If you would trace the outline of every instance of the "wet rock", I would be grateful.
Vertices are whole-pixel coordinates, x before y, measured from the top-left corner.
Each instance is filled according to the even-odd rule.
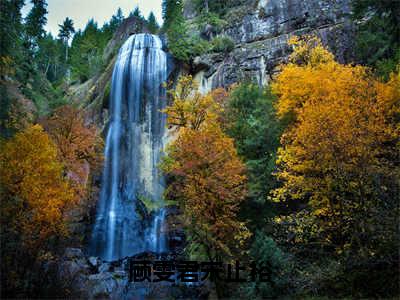
[[[89,264],[93,267],[96,268],[101,264],[101,260],[97,257],[92,257],[94,256],[88,258],[88,260]]]
[[[98,267],[98,271],[101,273],[106,272],[108,272],[110,268],[110,264],[108,263],[103,263]]]
[[[108,299],[118,299],[123,297],[124,288],[127,284],[126,280],[123,280],[117,277],[114,273],[108,272],[104,273],[101,273],[88,276],[87,284],[87,288],[88,298],[91,299],[105,298]]]
[[[139,253],[131,257],[109,262],[103,262],[100,258],[94,257],[86,257],[80,249],[69,250],[60,260],[58,266],[58,280],[61,286],[67,293],[68,297],[74,298],[95,299],[192,299],[207,299],[214,288],[210,282],[206,281],[196,285],[188,285],[180,283],[160,282],[129,282],[129,259],[154,261],[155,260],[166,260],[170,261],[183,259],[183,256],[177,256],[176,251],[163,253],[147,252]]]
[[[84,256],[84,255],[81,249],[77,248],[66,248],[65,252],[64,253],[64,258],[69,259],[79,258],[83,258]]]

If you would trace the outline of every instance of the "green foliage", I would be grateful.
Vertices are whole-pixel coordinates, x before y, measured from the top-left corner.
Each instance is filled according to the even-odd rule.
[[[22,43],[21,38],[22,28],[21,19],[22,19],[20,11],[25,1],[21,0],[15,1],[8,0],[0,1],[0,77],[10,74],[15,74],[15,66],[20,61],[21,51],[22,51],[21,47]]]
[[[68,43],[71,37],[71,36],[75,31],[74,27],[73,26],[73,21],[69,18],[67,17],[63,22],[63,24],[59,25],[59,33],[58,37],[64,42],[66,51],[65,60],[67,63],[68,59],[68,50],[69,46]]]
[[[288,258],[277,245],[273,239],[267,236],[264,232],[258,231],[255,236],[255,239],[250,250],[250,256],[252,261],[256,262],[258,266],[262,266],[267,268],[266,282],[260,282],[258,281],[247,284],[243,284],[241,288],[241,293],[248,299],[269,299],[278,297],[284,295],[288,295],[290,284],[289,278],[290,280],[291,265]]]
[[[59,38],[65,41],[67,43],[71,36],[75,31],[72,19],[71,19],[67,17],[59,27]]]
[[[187,26],[182,13],[183,6],[182,1],[178,0],[164,0],[162,4],[164,24],[163,25],[163,31],[167,33],[169,49],[172,54],[178,59],[188,62],[193,56],[193,44],[191,38],[188,32]]]
[[[103,31],[106,32],[107,32],[107,36],[111,37],[111,36],[115,31],[122,23],[124,19],[123,13],[121,8],[118,8],[117,12],[111,17],[111,19],[107,25],[106,23],[103,27]]]
[[[387,78],[390,72],[394,71],[396,67],[400,62],[400,29],[399,25],[400,21],[400,2],[396,1],[391,1],[381,0],[377,1],[373,0],[353,0],[353,10],[354,18],[361,21],[358,31],[357,40],[357,56],[361,62],[372,66],[376,67],[379,75]]]
[[[235,144],[239,154],[244,157],[248,168],[249,178],[249,196],[259,202],[264,203],[270,190],[276,185],[276,181],[272,175],[275,166],[276,152],[280,144],[279,139],[283,129],[283,124],[276,119],[274,105],[275,97],[270,93],[269,89],[262,89],[258,85],[251,83],[243,83],[233,89],[225,112],[227,120],[227,130],[228,135],[235,139]]]
[[[99,28],[96,22],[92,18],[88,23],[83,31],[78,31],[75,35],[71,47],[71,63],[73,79],[77,79],[83,82],[99,72],[103,65],[102,55],[105,47],[111,37],[109,31],[104,28]]]
[[[232,39],[226,36],[220,36],[216,37],[211,41],[212,51],[217,52],[222,52],[226,53],[230,52],[234,49],[235,45]]]
[[[163,0],[162,3],[162,13],[164,21],[163,26],[163,30],[164,32],[168,32],[172,24],[182,23],[183,21],[183,17],[182,13],[183,7],[183,1],[181,0]]]
[[[138,6],[129,14],[129,17],[135,17],[141,20],[145,21],[145,19],[142,14]]]
[[[234,47],[233,41],[229,38],[224,36],[214,38],[212,42],[203,39],[197,34],[189,32],[188,24],[186,22],[183,17],[182,10],[182,5],[181,1],[163,1],[163,10],[164,20],[163,31],[167,32],[169,49],[176,58],[185,62],[190,62],[194,57],[211,52],[230,52]],[[221,30],[225,23],[216,13],[203,13],[197,20],[197,24],[199,28],[203,28],[207,24],[211,25],[219,31]]]
[[[26,33],[30,43],[30,47],[36,47],[37,43],[45,34],[44,26],[46,25],[47,21],[47,4],[45,0],[32,0],[33,7],[26,17],[25,28]]]
[[[209,12],[208,13],[204,13],[199,16],[196,20],[199,30],[203,30],[206,25],[210,25],[213,26],[216,32],[219,33],[227,23],[226,21],[220,18],[218,14]]]
[[[186,62],[188,62],[196,56],[206,53],[211,49],[210,43],[202,39],[198,36],[189,36],[186,23],[183,21],[180,23],[175,23],[171,25],[167,33],[169,41],[169,50],[176,58]]]
[[[218,15],[224,15],[229,9],[230,8],[243,4],[246,0],[191,0],[193,1],[197,11],[200,13],[207,13],[209,12],[214,13]]]
[[[152,34],[157,34],[160,27],[157,21],[153,12],[150,12],[150,13],[147,19],[147,27]]]
[[[105,47],[113,36],[118,27],[122,24],[124,17],[121,9],[119,7],[117,12],[112,16],[109,22],[104,24],[101,28],[98,25],[93,19],[89,20],[84,30],[78,30],[74,36],[71,45],[71,57],[70,62],[72,73],[72,79],[84,82],[102,70],[107,62],[103,60],[103,55]],[[138,14],[141,16],[139,9],[130,14]]]
[[[43,38],[39,42],[39,48],[36,54],[36,63],[38,68],[46,77],[49,81],[55,84],[59,83],[63,79],[68,68],[68,64],[66,63],[65,56],[64,52],[67,51],[68,47],[62,40],[53,38],[53,36],[49,33]]]
[[[390,74],[395,71],[396,71],[400,64],[400,47],[397,47],[396,51],[393,57],[392,58],[384,59],[384,58],[377,61],[376,60],[375,68],[376,74],[380,77],[386,80],[389,79]]]

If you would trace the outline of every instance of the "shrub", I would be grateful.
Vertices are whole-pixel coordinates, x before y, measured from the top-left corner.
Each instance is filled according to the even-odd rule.
[[[235,46],[234,42],[233,41],[230,37],[225,36],[221,36],[214,38],[211,43],[213,52],[222,52],[227,53],[233,50]]]
[[[250,255],[254,262],[259,266],[267,266],[269,269],[269,279],[265,282],[260,282],[258,281],[245,284],[240,288],[240,293],[245,297],[249,299],[259,299],[274,298],[283,295],[287,295],[287,291],[289,286],[289,273],[291,269],[288,258],[277,245],[272,238],[269,237],[259,230],[256,234],[255,239],[250,250]]]

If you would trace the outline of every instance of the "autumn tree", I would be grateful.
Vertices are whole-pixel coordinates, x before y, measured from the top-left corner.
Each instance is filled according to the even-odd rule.
[[[277,162],[279,167],[277,176],[283,185],[274,191],[274,200],[287,204],[294,201],[308,204],[298,216],[278,220],[291,225],[296,241],[306,243],[310,240],[302,239],[307,235],[313,237],[314,245],[323,245],[334,248],[337,254],[357,255],[359,259],[387,259],[397,251],[396,232],[395,226],[398,214],[399,188],[399,130],[400,94],[399,75],[392,75],[390,80],[385,83],[376,80],[367,68],[359,66],[343,65],[335,61],[333,55],[315,38],[310,37],[303,39],[295,39],[291,41],[294,51],[288,64],[284,66],[272,86],[273,91],[278,95],[277,112],[280,117],[290,116],[291,122],[281,139],[282,146],[279,150]],[[306,226],[307,218],[312,221]],[[389,269],[394,268],[388,261]]]
[[[85,196],[86,190],[86,186],[88,179],[90,168],[95,169],[101,161],[101,155],[102,141],[95,126],[85,124],[84,116],[82,111],[70,105],[66,105],[55,110],[52,116],[43,120],[44,127],[56,145],[58,150],[58,156],[64,165],[64,173],[71,181],[74,187],[79,194],[81,198]]]
[[[68,182],[62,175],[63,166],[57,159],[57,149],[55,145],[44,131],[40,125],[35,125],[22,132],[18,133],[11,139],[2,145],[0,155],[0,180],[3,197],[1,203],[3,230],[20,234],[19,238],[24,246],[34,252],[40,249],[48,249],[51,245],[54,238],[65,236],[67,232],[65,213],[74,203],[75,199]]]
[[[76,204],[76,198],[70,187],[68,180],[62,174],[63,166],[58,159],[56,146],[44,131],[40,125],[34,125],[17,134],[12,138],[2,144],[0,148],[0,179],[1,249],[2,272],[8,275],[1,278],[4,293],[9,296],[30,291],[34,286],[35,271],[33,266],[45,257],[50,258],[56,251],[60,243],[69,233],[68,226],[69,222],[68,213]]]
[[[215,120],[221,107],[218,103],[215,102],[211,94],[203,95],[198,91],[198,83],[190,76],[184,76],[179,78],[176,88],[168,91],[169,96],[173,104],[162,111],[167,114],[167,120],[168,126],[174,126],[177,128],[189,128],[195,130],[199,130],[201,126],[211,120]]]
[[[220,261],[227,256],[231,258],[239,253],[240,248],[250,235],[244,223],[239,221],[237,215],[240,203],[244,200],[246,193],[246,184],[245,168],[238,156],[232,140],[223,133],[218,122],[215,112],[218,106],[210,95],[203,96],[198,93],[196,84],[190,76],[186,77],[181,77],[175,90],[169,92],[175,101],[164,111],[168,113],[168,124],[179,128],[177,139],[169,147],[162,168],[172,179],[167,191],[166,197],[176,199],[183,212],[183,219],[190,243],[189,253],[196,255],[203,254],[212,261]]]
[[[76,198],[71,190],[68,182],[62,175],[62,165],[57,158],[57,148],[48,136],[39,125],[35,125],[17,134],[11,139],[2,145],[0,153],[1,219],[2,269],[12,276],[6,286],[10,288],[14,287],[27,288],[18,276],[25,276],[29,269],[39,256],[54,250],[58,243],[59,239],[68,235],[68,225],[67,212],[76,204]]]

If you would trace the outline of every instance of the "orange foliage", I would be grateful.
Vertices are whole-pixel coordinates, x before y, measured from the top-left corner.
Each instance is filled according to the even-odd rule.
[[[246,193],[245,183],[246,185],[245,167],[238,157],[231,138],[226,137],[217,125],[209,125],[198,131],[191,129],[182,129],[179,137],[170,148],[168,154],[172,161],[164,166],[164,170],[177,179],[169,189],[170,193],[179,200],[184,212],[184,222],[197,242],[203,244],[210,259],[221,253],[232,255],[231,250],[239,246],[249,236],[244,223],[237,220],[237,214],[240,203],[244,200]]]
[[[44,131],[40,125],[35,125],[17,134],[3,145],[0,152],[0,181],[3,191],[3,197],[1,204],[3,222],[8,222],[6,226],[11,226],[15,231],[20,233],[23,244],[33,250],[37,250],[40,246],[44,247],[51,242],[47,240],[53,237],[66,236],[68,232],[66,226],[65,213],[74,203],[75,196],[71,192],[68,182],[62,177],[62,166],[57,159],[57,148]]]
[[[240,203],[244,200],[246,193],[246,185],[245,166],[239,158],[232,140],[223,133],[218,122],[218,113],[220,106],[214,101],[212,93],[204,96],[197,92],[197,87],[191,77],[181,77],[175,92],[175,102],[164,111],[168,113],[169,126],[178,125],[180,129],[177,139],[167,149],[167,155],[162,165],[163,170],[174,178],[167,191],[167,196],[171,196],[178,201],[183,211],[184,224],[196,253],[203,252],[208,258],[221,260],[223,255],[234,256],[250,235],[245,223],[238,220],[237,215]]]
[[[89,170],[89,166],[96,167],[100,162],[100,150],[102,146],[102,141],[98,134],[97,130],[94,126],[86,125],[82,111],[67,105],[56,110],[51,117],[43,121],[43,125],[50,136],[57,146],[59,159],[64,163],[66,174],[72,181],[75,188],[79,193],[82,198],[85,194],[85,189],[88,178]]]

